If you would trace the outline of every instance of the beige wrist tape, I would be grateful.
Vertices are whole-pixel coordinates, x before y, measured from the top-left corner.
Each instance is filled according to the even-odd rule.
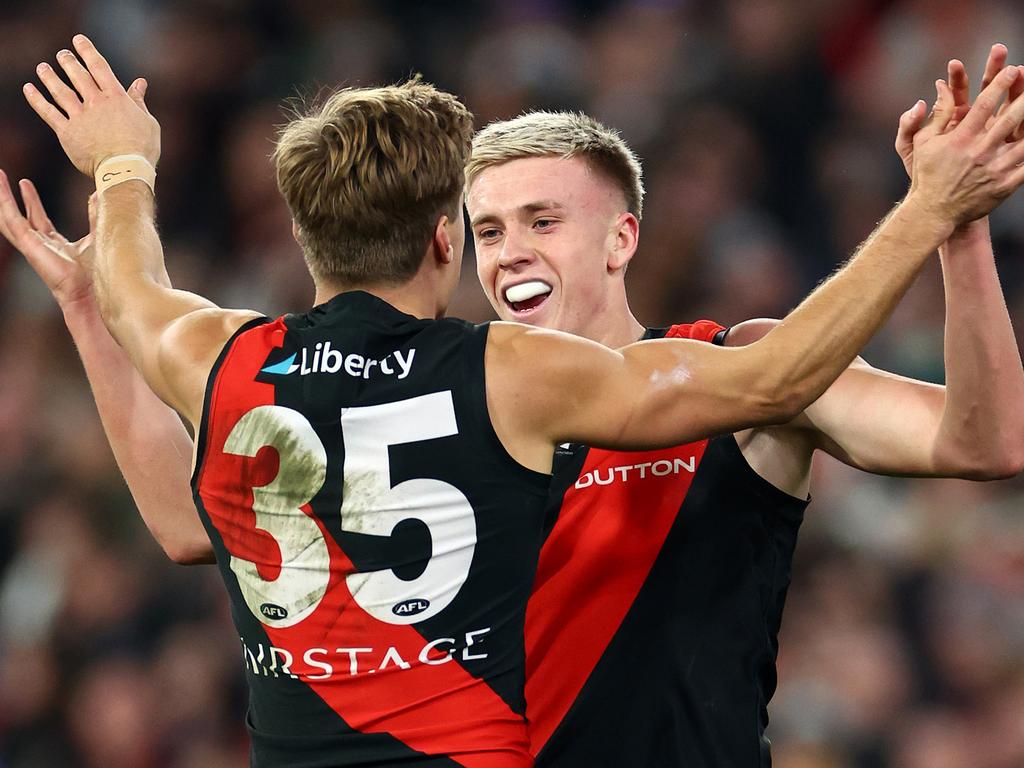
[[[147,159],[140,155],[129,154],[111,157],[103,161],[97,168],[95,172],[95,179],[97,192],[101,192],[110,187],[136,179],[144,182],[155,193],[155,185],[156,171]]]

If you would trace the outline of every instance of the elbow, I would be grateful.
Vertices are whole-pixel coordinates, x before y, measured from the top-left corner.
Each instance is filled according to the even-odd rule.
[[[188,565],[209,564],[215,562],[212,546],[208,540],[196,541],[164,541],[160,542],[165,554],[174,562],[181,565]]]
[[[802,412],[813,400],[803,388],[795,386],[783,386],[779,385],[767,388],[752,395],[750,404],[751,426],[773,426],[789,423],[799,416]]]
[[[997,447],[993,450],[981,451],[968,449],[959,451],[953,463],[955,468],[949,475],[965,479],[979,481],[986,481],[1010,479],[1024,472],[1024,443],[1012,446]]]
[[[1024,452],[1018,451],[990,458],[979,466],[975,467],[975,476],[971,479],[984,480],[1000,480],[1013,478],[1024,472]]]

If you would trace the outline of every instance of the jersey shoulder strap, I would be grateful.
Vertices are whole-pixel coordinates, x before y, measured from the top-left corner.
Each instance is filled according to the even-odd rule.
[[[680,338],[697,340],[722,345],[729,328],[711,320],[703,319],[695,322],[672,325],[665,332],[665,338]]]

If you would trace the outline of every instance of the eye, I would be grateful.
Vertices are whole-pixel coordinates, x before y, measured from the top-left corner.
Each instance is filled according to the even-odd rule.
[[[478,231],[476,236],[478,240],[485,241],[494,239],[500,235],[500,230],[493,228],[486,228]]]
[[[534,227],[541,230],[550,229],[556,222],[552,219],[541,218],[535,221]]]

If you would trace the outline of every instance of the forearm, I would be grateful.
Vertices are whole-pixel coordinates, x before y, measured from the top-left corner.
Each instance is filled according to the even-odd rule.
[[[965,471],[1002,476],[1017,472],[1024,458],[1024,371],[996,268],[986,219],[956,233],[940,250],[946,302],[945,346],[946,398],[941,426],[935,448],[937,463]]]
[[[913,281],[919,270],[953,227],[914,209],[914,202],[909,198],[893,210],[845,266],[817,289],[775,329],[746,349],[759,349],[765,366],[760,386],[770,398],[788,403],[784,415],[792,418],[820,396],[848,365],[885,320]]]
[[[107,331],[94,305],[86,299],[64,309],[65,319],[82,361],[108,441],[145,524],[166,553],[177,562],[213,562],[212,548],[195,509],[190,490],[190,473],[192,442],[178,416],[155,396],[132,365],[128,357]]]
[[[134,351],[140,345],[131,337],[134,330],[150,323],[126,322],[127,315],[149,311],[144,296],[155,289],[169,287],[160,240],[155,225],[155,203],[151,190],[138,180],[109,188],[99,195],[94,274],[94,284],[99,311],[109,331],[134,360]]]

